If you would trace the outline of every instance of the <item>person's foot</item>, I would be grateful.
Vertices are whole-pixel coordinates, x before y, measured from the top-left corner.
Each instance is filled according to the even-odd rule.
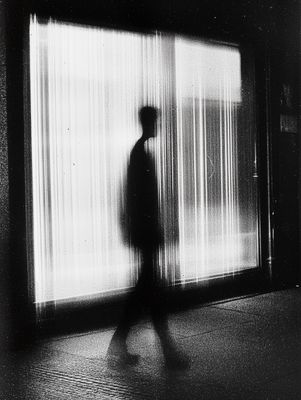
[[[139,355],[135,354],[129,353],[125,344],[123,343],[111,343],[107,352],[107,362],[110,367],[127,366],[131,366],[136,365],[139,361]]]

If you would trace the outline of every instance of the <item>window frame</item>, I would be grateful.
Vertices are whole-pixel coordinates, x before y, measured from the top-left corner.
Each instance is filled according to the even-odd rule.
[[[224,292],[221,297],[220,282],[213,279],[197,287],[192,286],[187,293],[170,294],[171,308],[178,304],[182,298],[185,303],[198,303],[205,300],[240,294],[252,293],[259,290],[272,282],[273,272],[273,233],[274,227],[273,216],[274,204],[272,170],[271,147],[272,121],[271,116],[270,60],[267,41],[265,43],[256,43],[253,49],[255,61],[255,83],[257,139],[258,168],[261,173],[258,186],[260,223],[259,228],[259,241],[260,251],[258,268],[250,273],[243,272],[243,277],[238,276],[225,280],[222,286]],[[12,200],[17,204],[25,204],[23,219],[25,238],[25,260],[23,260],[23,266],[28,278],[21,284],[23,288],[21,297],[28,299],[27,307],[32,320],[36,326],[36,314],[33,306],[34,300],[33,255],[32,230],[32,201],[31,158],[30,89],[29,54],[29,15],[37,8],[31,5],[22,15],[22,42],[21,49],[23,56],[22,74],[23,112],[22,124],[24,131],[24,141],[15,138],[19,143],[18,147],[23,148],[24,160],[24,170],[21,175],[26,183],[23,198]],[[121,304],[125,296],[122,295],[115,299],[111,299],[100,307],[97,300],[91,300],[84,306],[74,307],[73,303],[67,302],[58,306],[53,301],[46,305],[44,314],[38,324],[45,327],[53,319],[60,320],[63,315],[77,315],[82,311],[101,309],[104,316],[108,309],[114,308],[117,304]],[[207,32],[207,36],[201,30],[199,35],[193,35],[187,33],[186,37],[224,44],[230,44],[227,40],[231,38],[231,43],[249,48],[249,40],[239,35],[234,42],[232,36],[225,38],[218,30],[212,34]],[[125,25],[128,31],[143,32],[142,28]],[[61,18],[70,21],[66,12],[62,6]],[[113,27],[100,21],[97,25],[104,27]],[[94,20],[88,18],[85,22],[94,26]],[[79,22],[78,17],[72,18],[72,22]],[[218,40],[217,37],[223,37],[223,40]],[[16,242],[21,242],[19,237]],[[124,29],[121,23],[120,29]],[[24,236],[22,242],[24,246]]]

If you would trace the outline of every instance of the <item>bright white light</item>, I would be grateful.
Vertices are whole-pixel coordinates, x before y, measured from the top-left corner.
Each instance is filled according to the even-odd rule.
[[[247,168],[238,168],[238,119],[242,101],[241,88],[240,53],[237,48],[221,45],[214,45],[160,34],[146,35],[114,31],[50,21],[41,24],[33,15],[30,25],[31,120],[32,124],[32,162],[34,233],[34,258],[36,303],[73,297],[111,292],[132,286],[138,277],[139,257],[123,243],[120,225],[120,202],[123,196],[123,185],[128,158],[132,147],[141,134],[138,118],[138,109],[147,103],[160,108],[159,137],[147,146],[154,154],[156,162],[162,223],[166,243],[160,254],[161,273],[172,284],[207,278],[257,266],[257,228],[256,193],[246,211],[241,193],[257,192],[253,182],[246,183]],[[253,165],[253,147],[243,149],[248,159],[246,165]],[[246,132],[251,143],[253,133]]]

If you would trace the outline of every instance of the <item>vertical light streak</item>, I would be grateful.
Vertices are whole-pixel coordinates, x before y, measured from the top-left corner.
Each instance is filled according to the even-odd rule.
[[[225,220],[224,216],[225,212],[224,191],[224,174],[225,176],[224,169],[225,166],[223,150],[225,146],[224,141],[224,128],[225,110],[224,106],[225,102],[225,96],[224,79],[222,80],[220,91],[220,104],[219,108],[220,118],[220,123],[219,136],[220,144],[219,142],[220,148],[220,182],[221,204],[221,240],[222,244],[221,247],[222,259],[225,260]]]
[[[177,117],[176,119],[177,123],[176,127],[177,137],[177,176],[178,186],[177,184],[178,192],[178,209],[179,231],[179,255],[180,277],[182,285],[185,285],[186,279],[185,280],[186,275],[185,252],[185,228],[184,205],[184,158],[183,128],[183,120],[182,116],[183,105],[182,100],[183,98],[181,89],[182,89],[181,83],[182,77],[182,67],[181,63],[177,62],[181,57],[180,46],[175,46],[175,57],[176,79],[176,103]]]
[[[256,242],[257,232],[250,216],[255,215],[256,202],[245,207],[241,199],[252,189],[241,187],[242,175],[247,171],[238,169],[238,113],[242,104],[241,90],[240,54],[238,49],[223,45],[210,44],[162,34],[148,35],[121,32],[61,23],[51,20],[41,24],[34,15],[30,24],[30,54],[31,94],[34,261],[37,305],[42,308],[45,301],[86,295],[103,294],[125,289],[136,283],[139,269],[139,256],[123,242],[120,219],[124,195],[124,182],[129,154],[141,131],[138,116],[139,107],[148,104],[159,108],[158,137],[150,142],[145,148],[153,154],[157,171],[161,221],[166,243],[159,253],[160,275],[168,280],[169,284],[180,284],[229,273],[256,266],[257,252]],[[253,131],[247,131],[251,145]]]
[[[205,179],[205,158],[208,156],[204,150],[205,138],[204,132],[203,111],[203,102],[202,83],[200,80],[199,95],[199,132],[200,136],[199,143],[199,173],[200,177],[198,189],[200,193],[200,201],[199,205],[200,209],[200,221],[199,225],[200,247],[200,252],[201,256],[200,263],[200,267],[201,274],[204,274],[205,264],[204,256],[205,254],[205,234],[206,220],[205,215],[206,211],[205,192],[207,185],[207,179]]]
[[[244,240],[240,230],[240,221],[244,216],[239,209],[239,196],[238,177],[247,172],[237,168],[237,133],[238,107],[241,102],[241,88],[240,55],[238,49],[223,46],[203,44],[177,37],[176,41],[177,97],[178,118],[177,131],[179,147],[178,152],[179,195],[179,214],[182,218],[179,230],[183,226],[179,245],[182,254],[180,267],[186,279],[196,280],[208,276],[233,273],[246,267],[243,255]],[[196,112],[201,113],[198,117],[199,125],[198,131],[195,124]],[[202,102],[202,106],[195,108],[196,100]],[[192,197],[186,197],[187,192],[192,193]],[[214,171],[208,172],[208,165]],[[182,176],[186,181],[181,184]],[[191,113],[190,121],[187,111]],[[209,138],[210,146],[206,143]],[[198,171],[194,169],[198,164]],[[199,99],[195,98],[197,92]]]
[[[206,128],[207,124],[206,111],[206,103],[205,99],[206,97],[204,88],[202,88],[202,95],[200,98],[201,103],[203,104],[202,109],[203,117],[202,115],[203,127],[205,127],[205,133],[203,129],[204,145],[203,155],[202,159],[204,160],[204,181],[203,179],[204,185],[204,202],[205,214],[202,225],[203,226],[202,230],[203,238],[203,246],[201,250],[202,251],[203,265],[203,269],[201,272],[201,276],[207,276],[208,265],[207,260],[210,259],[210,255],[207,253],[209,252],[204,249],[208,249],[210,239],[209,238],[209,226],[208,211],[209,207],[208,196],[208,182],[211,177],[208,177],[207,162],[208,157],[207,150],[207,133]]]

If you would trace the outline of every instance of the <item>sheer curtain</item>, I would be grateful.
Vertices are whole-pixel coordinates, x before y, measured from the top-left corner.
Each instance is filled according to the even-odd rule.
[[[120,224],[120,210],[123,200],[123,187],[128,159],[131,149],[141,133],[138,117],[139,108],[145,104],[157,106],[160,111],[158,126],[159,136],[148,144],[148,151],[153,152],[156,162],[162,225],[166,243],[160,252],[160,270],[171,285],[230,273],[257,266],[257,186],[251,175],[255,155],[254,130],[245,130],[241,117],[243,98],[242,94],[241,59],[239,48],[207,43],[159,33],[148,35],[110,30],[52,21],[40,21],[32,15],[30,26],[31,135],[32,149],[33,227],[33,245],[36,303],[41,304],[47,301],[95,295],[104,296],[126,289],[135,283],[139,269],[139,256],[123,243]],[[247,141],[251,145],[244,149],[244,162],[239,161],[240,147]],[[247,216],[244,204],[247,196],[248,200]],[[239,138],[239,134],[247,138],[244,143]]]

